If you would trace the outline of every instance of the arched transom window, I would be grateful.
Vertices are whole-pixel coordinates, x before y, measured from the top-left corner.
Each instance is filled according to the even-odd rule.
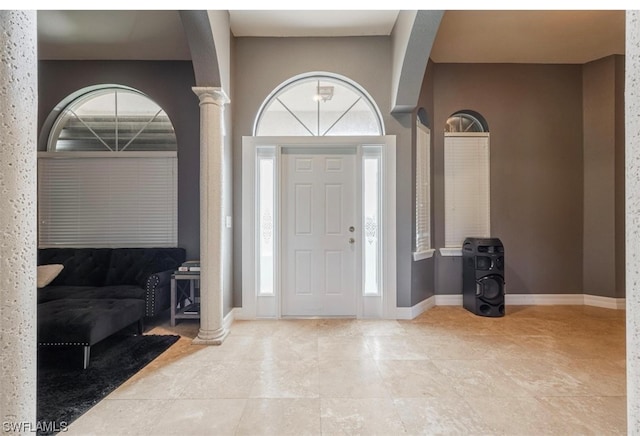
[[[258,114],[254,128],[254,136],[333,136],[384,135],[384,128],[379,110],[367,92],[354,82],[346,78],[328,73],[313,73],[292,78],[273,91],[263,104]]]
[[[461,111],[452,115],[447,119],[445,127],[445,132],[452,133],[472,133],[487,132],[488,130],[485,119],[480,114],[469,111]]]
[[[83,94],[68,104],[57,119],[50,133],[47,151],[177,151],[176,137],[172,124],[164,110],[148,97],[140,92],[129,88],[117,87],[106,87]]]

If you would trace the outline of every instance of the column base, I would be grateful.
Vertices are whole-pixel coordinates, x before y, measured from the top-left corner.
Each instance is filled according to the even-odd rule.
[[[229,331],[223,327],[216,330],[211,331],[200,329],[200,330],[196,338],[193,339],[192,344],[195,345],[221,345],[229,334]]]

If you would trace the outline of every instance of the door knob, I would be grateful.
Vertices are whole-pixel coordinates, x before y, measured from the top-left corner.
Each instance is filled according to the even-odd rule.
[[[349,244],[353,244],[355,243],[355,239],[353,238],[349,238]]]

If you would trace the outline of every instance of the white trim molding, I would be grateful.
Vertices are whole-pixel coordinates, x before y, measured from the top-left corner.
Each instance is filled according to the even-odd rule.
[[[444,248],[444,247],[439,249],[440,255],[444,257],[461,257],[462,255],[462,247],[448,248]]]
[[[622,310],[626,309],[626,300],[622,298],[605,297],[579,293],[573,294],[512,294],[505,294],[505,304],[514,306],[523,305],[582,305]],[[451,294],[447,295],[435,295],[435,306],[462,306],[463,302],[462,294]]]
[[[396,308],[396,319],[407,320],[413,319],[419,316],[419,315],[436,306],[436,300],[435,296],[432,296],[411,307],[400,307]]]
[[[234,307],[232,311],[233,311],[233,321],[240,320],[248,320],[255,319],[255,315],[254,317],[247,316],[246,311],[242,308],[244,307]]]
[[[462,294],[442,294],[440,295],[435,295],[435,300],[436,306],[462,306],[463,300]]]
[[[508,294],[504,296],[506,306],[537,305],[583,305],[618,310],[626,310],[626,298],[619,298],[605,297],[586,294]],[[442,294],[432,296],[411,307],[397,307],[396,312],[395,319],[402,320],[410,320],[415,318],[434,307],[439,306],[463,306],[463,298],[462,294]],[[225,316],[224,324],[227,329],[236,320],[247,320],[256,319],[255,317],[247,316],[244,312],[242,307],[235,307],[230,313]]]
[[[584,301],[583,294],[505,294],[505,302],[506,306],[513,305],[583,305]]]
[[[237,308],[233,308],[224,316],[223,320],[223,324],[224,328],[228,331],[235,320],[236,319],[235,312]]]
[[[584,294],[584,305],[611,309],[622,310],[626,310],[626,298],[621,298],[605,297],[587,294]]]
[[[435,253],[435,249],[429,249],[424,251],[418,252],[413,252],[413,261],[417,261],[433,257],[434,253]]]
[[[282,185],[280,160],[284,150],[294,147],[307,147],[311,150],[355,148],[360,159],[365,155],[365,149],[371,147],[379,147],[382,165],[381,174],[382,209],[381,214],[381,275],[382,291],[374,305],[372,296],[365,296],[361,290],[357,291],[359,299],[356,316],[360,318],[378,317],[392,319],[396,316],[396,294],[397,272],[396,263],[396,150],[395,135],[385,136],[311,137],[242,137],[242,143],[242,242],[242,310],[244,319],[254,319],[262,317],[280,318],[282,302],[280,274],[282,267],[280,260],[281,252],[279,231],[282,221],[278,213],[282,204],[279,197]],[[258,294],[257,229],[257,191],[256,164],[259,158],[258,150],[271,150],[275,160],[275,202],[274,225],[277,241],[274,251],[275,281],[273,296]],[[360,182],[357,191],[362,191]]]

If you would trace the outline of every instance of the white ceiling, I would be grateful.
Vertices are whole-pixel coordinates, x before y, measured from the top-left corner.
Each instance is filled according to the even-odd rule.
[[[447,11],[444,15],[431,55],[435,62],[537,63],[582,63],[612,54],[624,54],[625,11]],[[107,11],[42,10],[38,12],[39,58],[44,59],[106,59],[181,60],[190,59],[190,53],[178,12],[170,10],[156,11],[145,10]],[[390,35],[399,11],[243,11],[230,11],[231,30],[235,36],[325,36]]]
[[[369,11],[360,10],[320,11],[263,11],[231,10],[230,15],[230,24],[232,33],[237,37],[320,37],[355,36],[374,35],[390,35],[398,15],[399,10]]]

